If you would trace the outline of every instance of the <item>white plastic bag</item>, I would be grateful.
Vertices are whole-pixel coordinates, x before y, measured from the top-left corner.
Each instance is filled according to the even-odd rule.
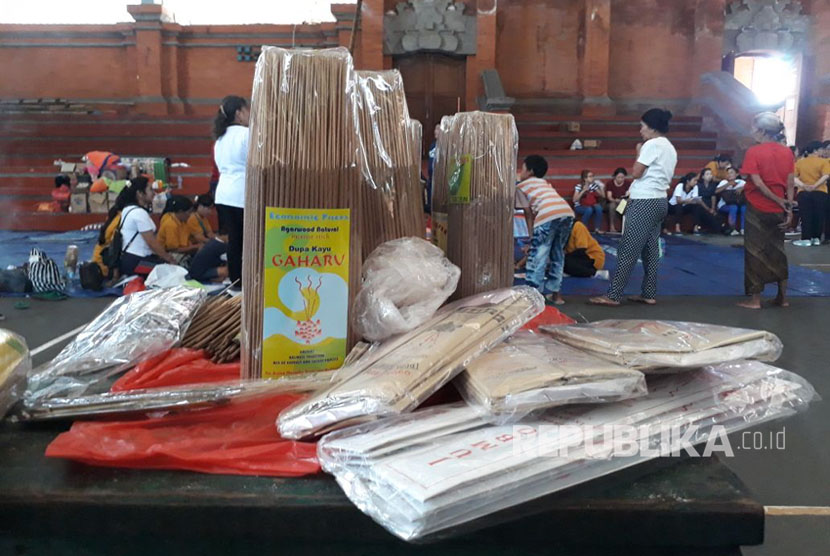
[[[154,267],[148,276],[145,282],[146,287],[151,288],[170,288],[184,285],[186,281],[186,277],[188,273],[187,269],[177,265],[167,264],[161,264]]]
[[[414,236],[389,241],[377,247],[363,264],[363,283],[354,301],[353,316],[356,331],[367,341],[376,342],[411,330],[429,319],[455,290],[460,276],[460,269],[448,260],[441,249],[426,240]]]

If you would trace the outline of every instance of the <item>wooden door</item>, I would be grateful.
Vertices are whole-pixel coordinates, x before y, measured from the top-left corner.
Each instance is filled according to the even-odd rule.
[[[423,143],[422,152],[425,157],[434,138],[434,129],[443,116],[456,113],[459,108],[463,109],[466,90],[466,66],[465,59],[436,54],[418,54],[396,58],[395,65],[402,75],[410,116],[423,124]]]

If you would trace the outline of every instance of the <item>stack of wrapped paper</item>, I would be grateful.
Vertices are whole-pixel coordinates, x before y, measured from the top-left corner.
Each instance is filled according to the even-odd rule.
[[[611,402],[646,395],[647,389],[644,375],[639,371],[618,365],[568,346],[546,336],[529,332],[519,332],[502,344],[471,362],[454,382],[466,401],[495,422],[502,423],[517,421],[532,412],[555,406],[580,403]]]
[[[665,371],[700,368],[704,366],[745,359],[776,361],[780,355],[783,347],[778,337],[769,332],[716,325],[688,322],[644,320],[604,320],[597,322],[564,326],[546,326],[541,329],[563,343],[616,363],[645,371]]]
[[[648,396],[611,404],[559,408],[516,425],[490,425],[464,405],[438,407],[354,427],[326,435],[317,446],[322,468],[333,474],[347,495],[358,507],[399,538],[412,540],[486,516],[495,512],[609,474],[661,455],[681,452],[681,448],[717,439],[718,447],[727,441],[725,434],[791,414],[805,407],[816,395],[812,387],[797,375],[757,362],[739,362],[653,379]]]

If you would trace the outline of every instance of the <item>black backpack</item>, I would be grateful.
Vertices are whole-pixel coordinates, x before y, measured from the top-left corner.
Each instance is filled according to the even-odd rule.
[[[127,215],[127,209],[124,209],[118,226],[109,245],[101,251],[101,255],[102,261],[111,271],[119,267],[121,258],[122,252],[128,248],[135,239],[139,232],[135,233],[125,247],[123,244],[123,238],[121,231]]]
[[[79,277],[82,288],[94,291],[101,291],[104,280],[103,272],[98,264],[94,262],[84,262],[79,269]]]

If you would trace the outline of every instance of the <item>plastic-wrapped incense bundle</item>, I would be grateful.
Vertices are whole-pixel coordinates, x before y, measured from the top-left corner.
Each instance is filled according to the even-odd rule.
[[[346,49],[292,50],[265,46],[257,63],[253,89],[246,194],[243,290],[242,376],[246,378],[273,377],[292,372],[318,371],[339,367],[355,338],[348,332],[348,312],[361,274],[361,262],[359,193],[361,182],[359,138],[355,115],[355,80],[351,56]]]
[[[357,363],[344,378],[328,389],[283,411],[278,418],[279,433],[285,438],[302,438],[319,435],[355,422],[369,420],[386,415],[403,413],[415,409],[442,386],[452,379],[473,359],[486,352],[512,334],[544,309],[544,300],[536,290],[523,286],[481,294],[452,303],[439,310],[433,318],[409,332],[383,344],[378,352]]]
[[[397,70],[385,71],[357,71],[358,110],[357,116],[361,138],[365,186],[360,189],[362,212],[365,216],[361,237],[364,258],[383,242],[404,237],[424,237],[423,213],[419,164],[421,156],[416,156],[411,143],[411,125],[401,75]]]
[[[441,131],[446,140],[439,147],[448,187],[447,211],[448,217],[448,258],[462,269],[461,280],[455,296],[464,297],[491,290],[510,286],[513,282],[513,245],[512,226],[518,141],[517,131],[512,115],[477,112],[457,113],[450,121],[446,132]]]
[[[449,198],[448,176],[449,170],[447,155],[449,151],[448,142],[449,138],[447,134],[453,116],[443,116],[436,137],[436,144],[433,165],[433,176],[431,184],[431,200],[432,234],[433,242],[446,253],[448,249],[447,242],[447,214]]]

